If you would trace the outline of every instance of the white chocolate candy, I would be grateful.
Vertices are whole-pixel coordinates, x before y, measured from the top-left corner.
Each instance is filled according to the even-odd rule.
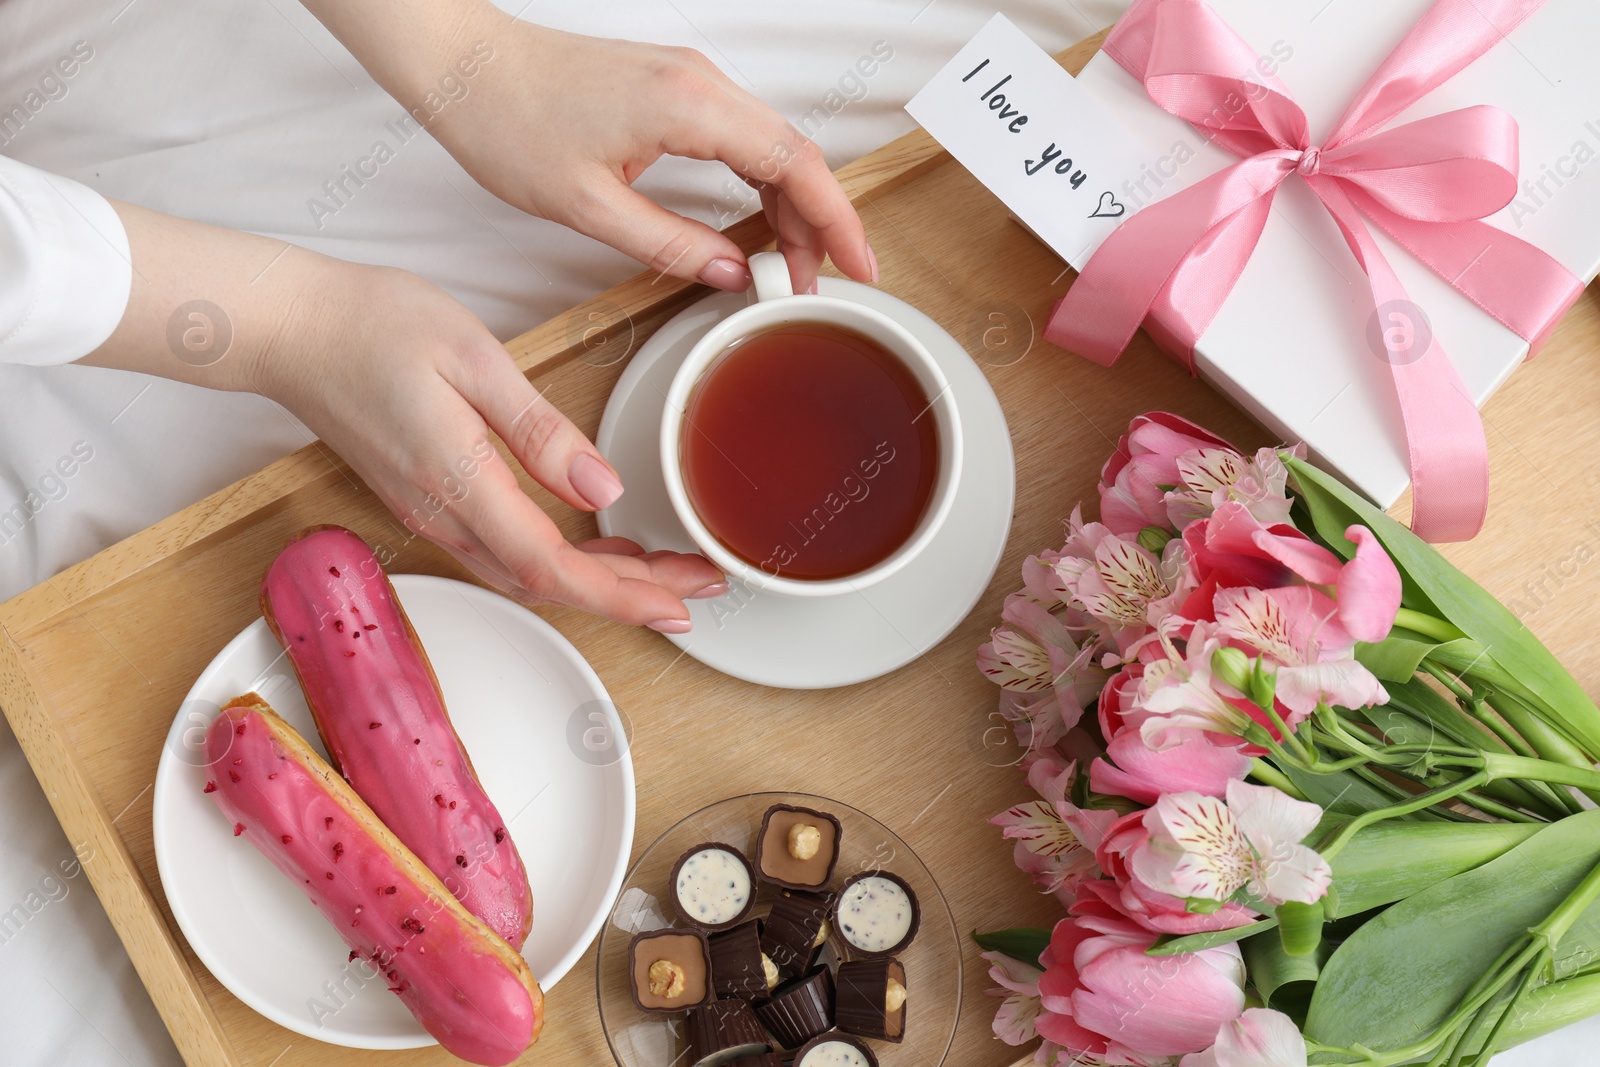
[[[811,1048],[794,1067],[867,1067],[868,1061],[859,1049],[853,1045],[842,1041],[828,1041]]]
[[[685,915],[706,926],[718,926],[736,919],[745,909],[751,898],[751,880],[749,870],[737,855],[723,849],[707,848],[693,854],[683,861],[676,880],[675,891]]]
[[[865,952],[886,952],[898,946],[910,932],[913,915],[913,905],[906,892],[896,881],[880,876],[870,876],[854,883],[841,896],[836,910],[835,921],[842,936],[848,943]]]

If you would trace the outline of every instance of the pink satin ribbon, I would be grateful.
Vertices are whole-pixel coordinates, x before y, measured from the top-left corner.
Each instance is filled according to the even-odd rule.
[[[1276,78],[1254,80],[1258,56],[1204,0],[1137,0],[1107,40],[1103,50],[1138,79],[1158,106],[1189,122],[1242,161],[1136,213],[1100,247],[1054,312],[1044,337],[1103,365],[1113,364],[1143,322],[1157,341],[1193,368],[1195,345],[1220,310],[1256,247],[1277,189],[1292,174],[1300,175],[1329,211],[1369,279],[1375,308],[1408,297],[1363,220],[1370,220],[1472,301],[1537,349],[1584,288],[1577,277],[1541,250],[1479,220],[1503,208],[1517,194],[1518,130],[1514,117],[1493,106],[1470,107],[1384,130],[1398,113],[1458,73],[1543,5],[1543,0],[1438,0],[1382,64],[1323,143],[1312,145],[1305,115]],[[1487,509],[1488,461],[1481,416],[1450,360],[1435,339],[1421,355],[1399,348],[1388,351],[1407,443],[1414,493],[1413,530],[1430,541],[1468,540],[1480,530]]]

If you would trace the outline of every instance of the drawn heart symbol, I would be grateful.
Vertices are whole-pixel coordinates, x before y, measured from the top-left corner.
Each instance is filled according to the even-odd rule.
[[[1106,191],[1101,194],[1096,209],[1088,218],[1117,218],[1123,216],[1126,211],[1125,205],[1115,199],[1114,195],[1110,191]]]

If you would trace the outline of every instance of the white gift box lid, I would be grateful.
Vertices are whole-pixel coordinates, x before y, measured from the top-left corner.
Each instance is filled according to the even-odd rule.
[[[1410,482],[1391,368],[1366,339],[1374,310],[1368,282],[1326,210],[1301,180],[1293,175],[1281,186],[1259,245],[1231,295],[1195,348],[1198,372],[1286,442],[1305,441],[1316,459],[1385,508],[1393,504]],[[1593,0],[1552,0],[1485,55],[1395,119],[1394,125],[1475,104],[1494,104],[1510,112],[1519,122],[1522,195],[1487,221],[1543,249],[1587,283],[1600,271],[1600,65],[1593,56],[1600,39],[1600,4]],[[1262,56],[1281,58],[1275,73],[1308,116],[1313,144],[1330,131],[1366,80],[1431,5],[1430,0],[1211,0],[1212,7]],[[1527,355],[1528,344],[1461,295],[1373,225],[1376,239],[1480,407]],[[1134,206],[1167,196],[1237,161],[1187,123],[1160,110],[1135,78],[1101,52],[1081,72],[1078,81],[1104,102],[1151,148],[1151,179],[1132,191]],[[1183,143],[1195,156],[1176,165],[1174,148]]]

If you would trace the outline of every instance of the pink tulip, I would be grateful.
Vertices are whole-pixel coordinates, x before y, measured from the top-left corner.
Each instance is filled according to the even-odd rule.
[[[1131,864],[1135,853],[1148,848],[1151,835],[1145,824],[1146,811],[1140,810],[1121,817],[1108,828],[1095,855],[1097,863],[1109,879],[1080,885],[1080,896],[1092,887],[1096,893],[1113,897],[1119,910],[1132,921],[1151,933],[1182,935],[1236,928],[1259,920],[1257,913],[1239,904],[1229,902],[1210,914],[1188,912],[1186,900],[1153,888],[1137,876]]]
[[[1102,469],[1099,489],[1102,522],[1118,535],[1135,536],[1146,526],[1168,527],[1169,519],[1165,496],[1168,488],[1180,484],[1178,458],[1197,449],[1222,449],[1237,453],[1229,443],[1189,421],[1167,412],[1151,412],[1135,418]]]
[[[1090,785],[1096,793],[1126,797],[1144,805],[1153,804],[1161,794],[1191,791],[1221,798],[1229,781],[1242,778],[1248,773],[1251,758],[1237,741],[1197,729],[1170,729],[1165,739],[1173,744],[1157,751],[1142,739],[1139,726],[1145,716],[1128,706],[1131,695],[1137,692],[1143,665],[1134,663],[1106,684],[1099,702],[1099,720],[1103,737],[1107,739],[1106,757],[1094,760],[1090,768]]]
[[[1213,1043],[1221,1027],[1237,1018],[1244,1008],[1244,968],[1237,945],[1166,957],[1146,956],[1157,935],[1139,926],[1118,908],[1114,892],[1103,892],[1104,882],[1085,883],[1086,894],[1053,930],[1045,971],[1038,983],[1043,1012],[1036,1018],[1037,1033],[1069,1050],[1124,1064],[1153,1064],[1167,1058],[1200,1051]]]
[[[1308,1059],[1305,1041],[1292,1019],[1278,1011],[1253,1007],[1222,1027],[1213,1048],[1183,1057],[1180,1067],[1306,1067]]]
[[[1356,555],[1348,563],[1287,524],[1265,525],[1242,504],[1229,501],[1207,519],[1193,522],[1182,533],[1197,585],[1180,610],[1187,619],[1206,620],[1215,618],[1213,600],[1218,590],[1243,586],[1264,589],[1311,586],[1317,588],[1345,634],[1354,640],[1377,641],[1387,636],[1400,605],[1401,583],[1396,567],[1373,535],[1363,527],[1350,526],[1345,534],[1357,547]]]

